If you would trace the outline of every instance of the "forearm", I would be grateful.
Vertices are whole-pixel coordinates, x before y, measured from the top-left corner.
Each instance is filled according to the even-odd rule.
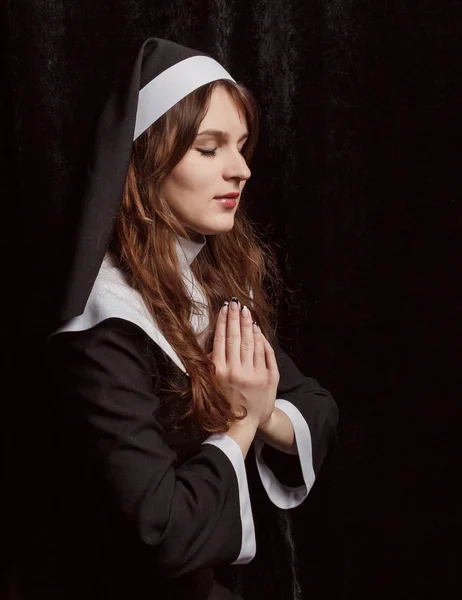
[[[275,407],[268,423],[263,427],[259,427],[256,434],[259,439],[277,449],[288,454],[297,455],[298,452],[292,423],[288,416],[279,408]]]

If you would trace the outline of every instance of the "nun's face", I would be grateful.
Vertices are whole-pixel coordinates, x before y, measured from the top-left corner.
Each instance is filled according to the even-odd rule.
[[[241,152],[248,135],[246,119],[239,111],[232,98],[225,89],[217,86],[212,93],[209,108],[199,128],[197,137],[192,146],[165,181],[161,193],[172,209],[191,233],[210,235],[222,233],[231,230],[234,224],[234,216],[238,206],[242,190],[251,173]]]

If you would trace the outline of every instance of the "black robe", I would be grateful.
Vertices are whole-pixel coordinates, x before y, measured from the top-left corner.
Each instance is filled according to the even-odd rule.
[[[69,321],[49,338],[46,348],[50,385],[48,455],[45,481],[49,496],[45,542],[49,558],[45,559],[42,597],[74,599],[205,598],[227,592],[213,588],[214,577],[232,586],[227,566],[246,564],[266,548],[259,549],[259,529],[276,526],[277,516],[261,525],[260,511],[268,521],[268,504],[276,511],[298,506],[308,494],[327,452],[337,424],[337,408],[330,394],[313,379],[304,376],[279,346],[275,350],[280,376],[276,404],[293,422],[299,456],[286,455],[256,440],[245,462],[238,444],[225,433],[206,437],[193,425],[180,431],[172,425],[183,406],[166,392],[168,380],[188,377],[179,358],[156,327],[138,294],[126,284],[120,271],[106,257],[83,315]],[[183,274],[193,283],[188,267],[202,246],[181,240]],[[290,589],[282,597],[291,598]]]

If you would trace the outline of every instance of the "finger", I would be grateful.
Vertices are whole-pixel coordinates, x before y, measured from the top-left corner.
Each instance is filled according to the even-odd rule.
[[[263,337],[261,330],[257,324],[253,325],[254,345],[254,370],[258,371],[266,368],[265,351]]]
[[[252,317],[248,308],[244,306],[240,312],[241,339],[240,350],[240,357],[242,366],[253,366],[254,344],[254,336],[252,328]]]
[[[265,351],[265,356],[266,366],[268,370],[275,374],[279,373],[278,367],[274,351],[272,347],[266,338],[262,335]]]
[[[226,362],[226,351],[225,347],[226,341],[227,315],[229,308],[229,303],[225,301],[219,312],[217,319],[213,343],[212,360],[215,364],[220,364],[224,365]]]
[[[237,366],[241,364],[240,359],[241,330],[240,321],[240,307],[237,298],[233,297],[230,303],[227,317],[226,344],[226,361],[229,366]]]

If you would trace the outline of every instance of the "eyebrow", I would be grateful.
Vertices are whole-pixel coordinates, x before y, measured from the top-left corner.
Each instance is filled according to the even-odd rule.
[[[218,130],[206,130],[197,134],[196,138],[204,136],[204,137],[207,136],[214,137],[221,140],[227,139],[229,136],[228,134],[222,131]],[[240,142],[249,137],[249,132],[245,132],[238,141]]]

